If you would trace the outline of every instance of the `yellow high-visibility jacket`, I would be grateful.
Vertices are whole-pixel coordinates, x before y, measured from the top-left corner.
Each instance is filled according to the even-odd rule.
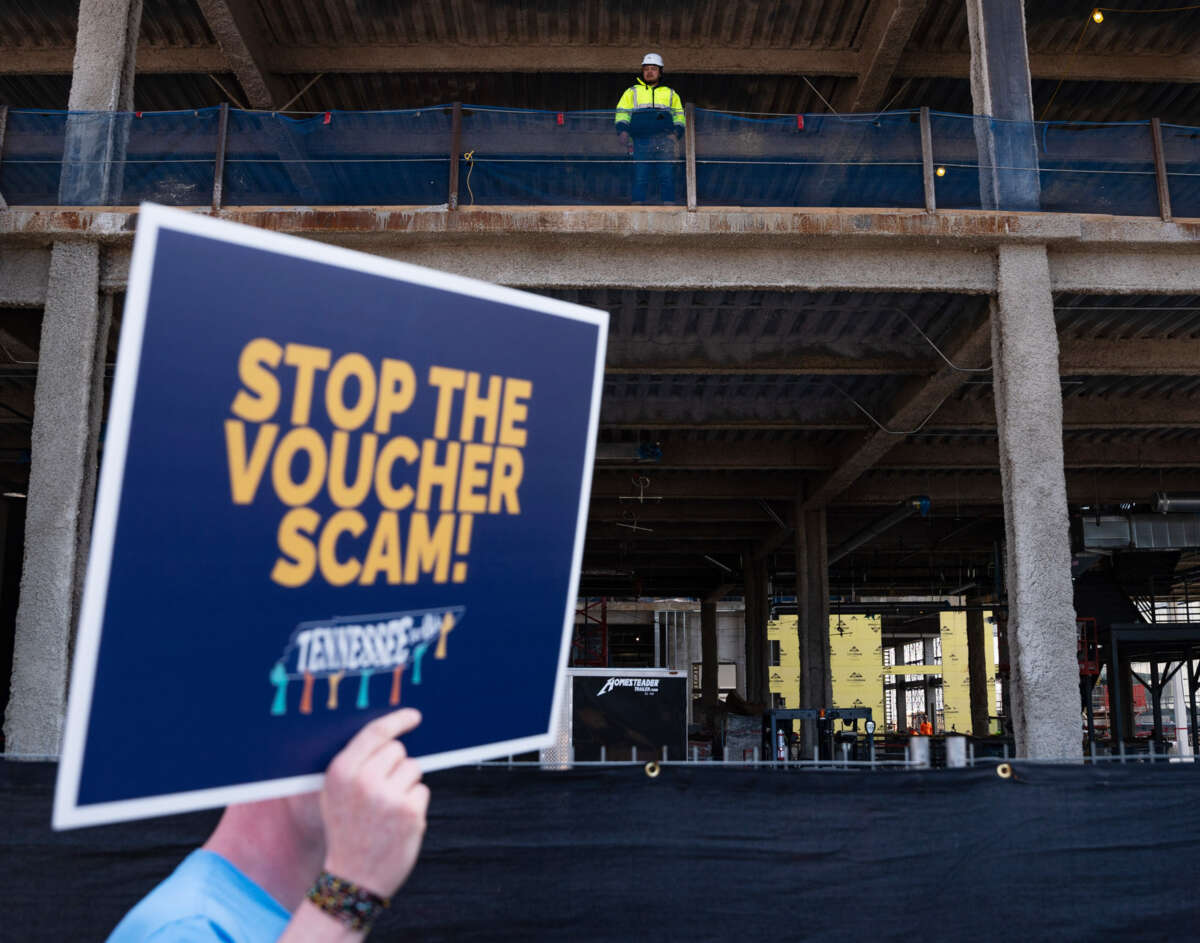
[[[661,125],[652,119],[670,117],[673,128],[682,131],[687,122],[680,96],[669,87],[661,85],[649,86],[640,77],[636,83],[625,91],[617,105],[615,120],[617,132],[628,132],[636,135],[644,133],[659,133],[659,129],[667,131],[665,119]]]

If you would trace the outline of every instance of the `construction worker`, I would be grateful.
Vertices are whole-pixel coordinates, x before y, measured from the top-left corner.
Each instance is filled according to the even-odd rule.
[[[669,87],[659,84],[663,70],[663,59],[658,53],[649,53],[643,57],[641,78],[625,91],[617,105],[615,127],[622,145],[628,149],[635,161],[633,203],[645,203],[652,165],[656,167],[661,200],[666,204],[675,203],[675,141],[684,135],[686,120],[680,96]]]

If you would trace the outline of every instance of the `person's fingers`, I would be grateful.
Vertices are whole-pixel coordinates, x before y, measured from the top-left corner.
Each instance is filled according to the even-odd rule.
[[[333,760],[329,769],[330,774],[350,777],[375,752],[389,743],[395,742],[396,738],[416,728],[421,721],[420,712],[413,708],[403,708],[373,720],[362,728]]]
[[[426,818],[431,795],[429,787],[424,782],[414,785],[409,791],[409,795],[412,806],[419,814],[422,818]]]
[[[410,758],[404,758],[394,763],[388,772],[387,779],[389,787],[401,793],[406,793],[421,780],[423,773],[419,764]]]
[[[382,783],[390,777],[394,769],[404,762],[407,757],[407,753],[400,741],[391,741],[370,755],[355,772],[355,779],[364,784],[371,783]]]

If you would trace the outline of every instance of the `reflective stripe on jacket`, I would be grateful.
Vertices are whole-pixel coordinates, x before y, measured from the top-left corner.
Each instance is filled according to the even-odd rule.
[[[639,78],[636,84],[626,90],[617,105],[615,123],[617,132],[630,130],[631,117],[639,113],[653,111],[670,114],[673,125],[677,128],[684,128],[687,122],[680,96],[669,87],[660,85],[650,86]]]

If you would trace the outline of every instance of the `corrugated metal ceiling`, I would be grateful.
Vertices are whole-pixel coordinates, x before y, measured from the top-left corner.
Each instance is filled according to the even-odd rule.
[[[377,0],[259,0],[256,5],[273,42],[284,45],[317,45],[333,42],[381,43],[386,44],[457,43],[472,45],[550,44],[575,45],[627,45],[634,49],[647,45],[719,45],[727,47],[846,49],[854,46],[870,0],[833,0],[829,2],[792,2],[788,0],[764,0],[754,3],[728,3],[717,0],[664,0],[652,5],[631,0],[579,3],[568,0],[544,0],[534,3],[505,0],[460,0],[390,3]]]
[[[793,3],[781,0],[747,3],[671,0],[650,7],[627,0],[611,2],[435,0],[257,0],[254,7],[267,43],[285,47],[368,44],[563,45],[565,70],[570,68],[570,47],[594,44],[629,46],[631,65],[642,48],[735,48],[841,50],[859,49],[872,6],[870,0]],[[419,107],[456,100],[486,105],[572,110],[610,107],[633,74],[579,75],[568,72],[518,75],[472,73],[466,60],[463,73],[328,74],[294,104],[301,110]],[[1175,123],[1200,124],[1200,86],[1176,83],[1066,82],[1038,80],[1033,87],[1036,114],[1054,97],[1050,119],[1103,121],[1158,116]],[[853,79],[810,76],[818,94],[798,75],[690,76],[683,65],[669,77],[687,100],[711,109],[771,113],[819,112],[845,92]],[[1200,10],[1165,14],[1110,14],[1103,26],[1090,26],[1079,49],[1092,54],[1194,54],[1200,34]],[[10,0],[0,14],[0,46],[69,47],[75,39],[76,0]],[[142,41],[158,47],[212,46],[215,41],[195,0],[143,0]],[[1027,3],[1029,44],[1034,53],[1070,55],[1092,4],[1041,1]],[[932,0],[914,30],[909,52],[967,52],[966,10],[961,0]],[[972,111],[966,78],[896,81],[882,98],[896,107],[921,106],[963,113]],[[139,76],[137,85],[152,84],[135,107],[187,109],[215,103],[211,81],[169,81],[160,76]],[[0,100],[22,107],[64,107],[61,78],[8,77],[0,81]],[[314,76],[297,74],[284,77],[293,94]],[[1158,0],[1129,0],[1121,6],[1133,9],[1161,8]],[[236,97],[245,98],[237,84],[221,79]]]
[[[1127,55],[1142,53],[1161,55],[1195,54],[1196,36],[1200,31],[1200,10],[1177,10],[1159,13],[1133,12],[1182,7],[1189,4],[1165,2],[1161,0],[1122,0],[1120,7],[1125,13],[1106,12],[1104,22],[1098,25],[1091,21],[1090,15],[1096,4],[1090,0],[1027,0],[1026,7],[1027,41],[1032,54],[1069,54],[1077,50],[1082,53]],[[968,52],[969,44],[966,5],[960,0],[933,0],[917,23],[909,49],[931,52]]]
[[[661,46],[843,50],[859,48],[872,0],[724,2],[720,0],[664,0],[650,7],[634,0],[520,2],[515,0],[256,0],[254,7],[268,41],[278,45],[462,43],[468,45],[531,44]],[[1029,45],[1033,53],[1070,53],[1076,48],[1084,22],[1089,24],[1079,48],[1085,52],[1123,54],[1147,52],[1164,55],[1193,53],[1200,28],[1200,10],[1134,14],[1173,5],[1156,0],[1123,0],[1124,13],[1109,13],[1103,25],[1090,24],[1091,0],[1031,0],[1026,4]],[[61,46],[74,43],[77,0],[8,0],[0,17],[0,45]],[[210,44],[214,41],[195,0],[143,0],[142,40],[155,45]],[[915,28],[910,49],[935,52],[965,52],[968,48],[966,10],[961,0],[932,0]]]
[[[624,352],[629,342],[661,344],[678,353],[689,341],[702,340],[711,346],[759,342],[760,350],[767,343],[787,344],[790,350],[826,351],[849,357],[887,355],[903,358],[928,358],[936,356],[913,323],[936,344],[945,344],[954,331],[984,315],[987,299],[970,295],[842,292],[818,293],[770,291],[706,291],[672,292],[601,290],[557,290],[543,293],[610,312],[610,353]]]

